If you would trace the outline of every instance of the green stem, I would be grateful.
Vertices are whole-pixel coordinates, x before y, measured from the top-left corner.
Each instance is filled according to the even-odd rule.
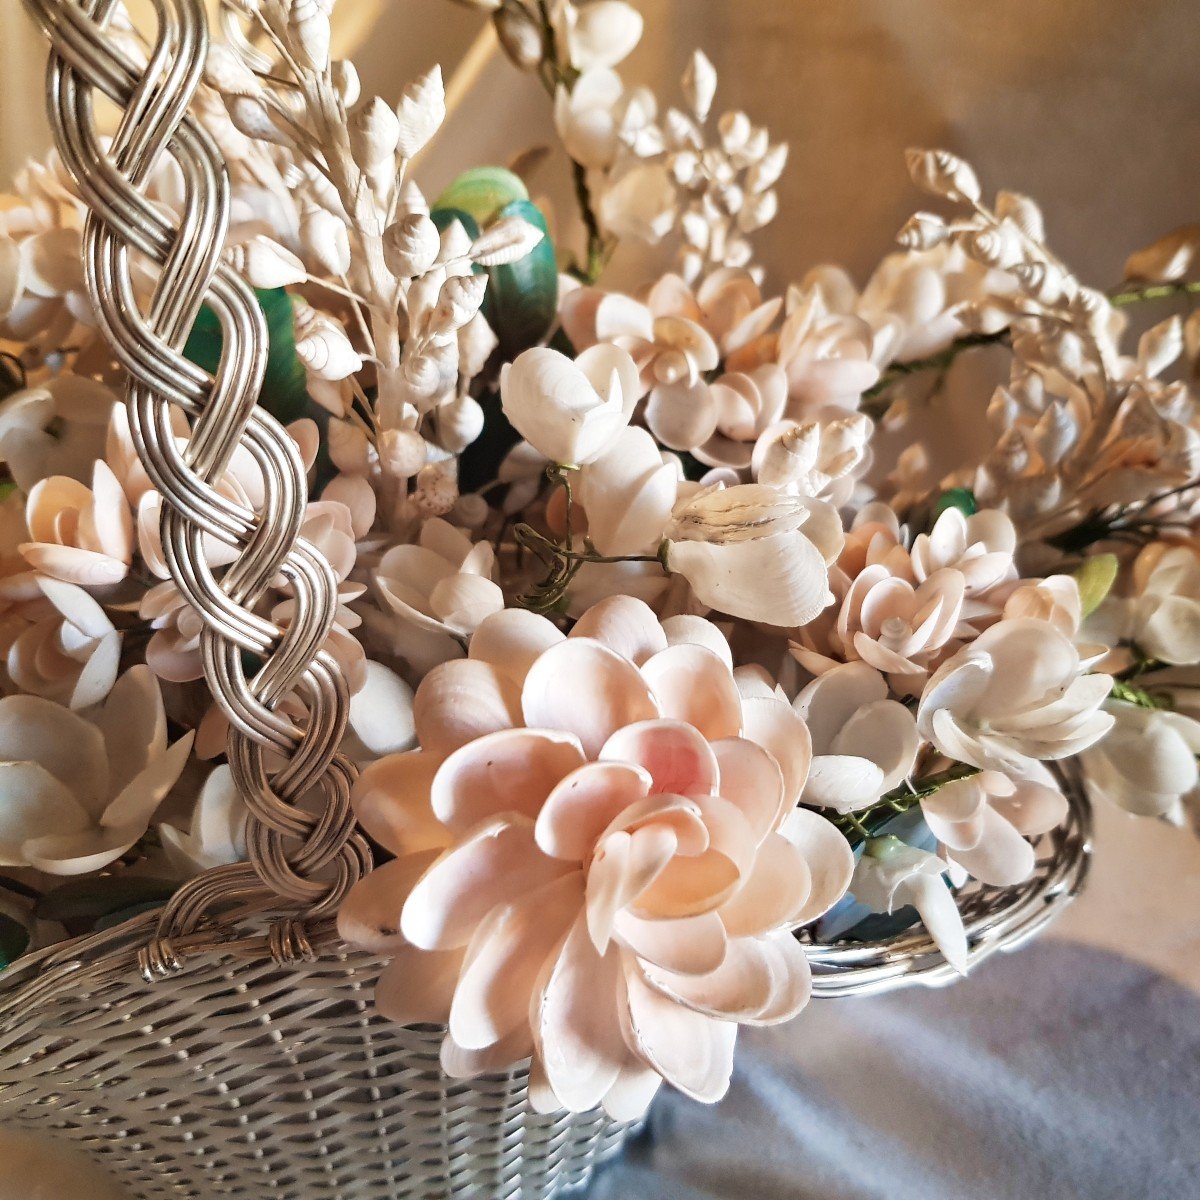
[[[1110,303],[1116,307],[1123,307],[1138,303],[1153,301],[1184,295],[1200,294],[1200,281],[1181,281],[1170,283],[1149,285],[1115,293],[1109,296]]]
[[[855,835],[865,839],[873,836],[880,818],[905,813],[949,783],[972,777],[980,773],[980,768],[966,764],[956,763],[950,768],[921,780],[915,785],[903,785],[895,789],[867,808],[850,813],[838,814],[829,819],[849,838]]]

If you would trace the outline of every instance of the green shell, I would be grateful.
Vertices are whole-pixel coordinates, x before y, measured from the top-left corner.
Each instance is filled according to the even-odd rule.
[[[553,325],[557,311],[558,289],[558,273],[555,251],[544,216],[528,199],[513,201],[502,210],[501,217],[520,217],[543,232],[543,238],[528,255],[514,263],[490,268],[490,283],[484,300],[484,313],[499,339],[502,355],[510,360],[526,349],[539,343]]]
[[[935,519],[948,509],[954,508],[968,516],[975,514],[978,510],[978,505],[975,495],[970,489],[960,487],[947,490],[939,498],[934,507],[934,513]]]
[[[458,209],[470,215],[475,221],[478,228],[483,228],[494,222],[508,205],[516,201],[529,199],[528,189],[520,178],[505,168],[493,166],[480,166],[464,172],[440,195],[433,206],[434,209]]]
[[[269,344],[267,364],[259,400],[260,405],[285,424],[305,416],[310,408],[305,370],[296,353],[293,320],[293,298],[283,289],[255,290],[267,324]],[[216,373],[224,343],[217,315],[207,306],[203,306],[184,346],[184,356],[209,373]]]
[[[1119,563],[1115,555],[1108,553],[1087,558],[1073,573],[1079,588],[1083,615],[1086,617],[1096,610],[1109,593],[1117,578],[1119,570]]]

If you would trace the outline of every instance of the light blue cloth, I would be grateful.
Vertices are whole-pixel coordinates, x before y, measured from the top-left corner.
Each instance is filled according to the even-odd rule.
[[[943,991],[910,990],[886,997],[815,1003],[790,1027],[751,1031],[741,1039],[732,1090],[721,1104],[709,1109],[665,1090],[652,1111],[649,1129],[589,1190],[586,1200],[1197,1200],[1200,1196],[1200,997],[1140,965],[1078,944],[1050,941],[990,961],[966,982]]]

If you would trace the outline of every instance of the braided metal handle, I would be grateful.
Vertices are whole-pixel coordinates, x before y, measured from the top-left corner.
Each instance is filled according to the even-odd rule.
[[[306,500],[305,472],[296,445],[281,426],[256,404],[267,358],[265,321],[252,290],[220,260],[229,218],[229,181],[216,145],[187,114],[205,64],[209,34],[202,0],[154,0],[158,35],[144,67],[126,56],[109,25],[118,0],[24,0],[53,45],[47,78],[49,114],[60,153],[90,210],[84,233],[86,283],[103,331],[130,377],[127,406],[138,455],[163,500],[162,543],[171,577],[205,622],[201,643],[205,680],[232,725],[227,751],[233,775],[251,813],[247,837],[250,863],[216,868],[181,890],[163,913],[160,935],[188,934],[215,903],[261,897],[264,884],[290,907],[314,916],[331,914],[352,884],[371,868],[370,848],[355,827],[348,796],[355,769],[338,751],[348,713],[348,688],[337,664],[322,648],[337,609],[337,584],[328,562],[298,534]],[[245,444],[263,474],[266,498],[261,514],[238,505],[215,490],[236,447]],[[224,347],[215,378],[185,359],[180,352],[203,301],[217,314]],[[186,197],[178,227],[144,195],[148,179],[165,154],[177,161]],[[256,603],[281,571],[295,592],[295,616],[284,630],[255,613]],[[116,138],[105,148],[96,133],[92,102],[98,89],[124,110]],[[150,303],[140,306],[129,268],[133,252],[148,258],[158,272]],[[206,560],[201,539],[207,534],[237,549],[239,556],[218,580]],[[173,405],[191,418],[191,440],[180,452],[171,433]],[[280,702],[293,694],[302,700],[308,718],[298,726],[279,711]],[[316,788],[323,802],[307,811],[296,803]],[[286,764],[269,776],[263,761],[266,750]],[[242,652],[263,663],[248,679]]]

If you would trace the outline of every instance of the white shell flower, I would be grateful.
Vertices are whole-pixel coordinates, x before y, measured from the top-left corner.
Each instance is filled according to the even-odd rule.
[[[1101,709],[1111,690],[1111,676],[1085,673],[1078,650],[1070,639],[1046,623],[1029,619],[1002,620],[946,661],[928,681],[916,715],[920,732],[952,760],[1023,777],[1032,773],[1038,761],[1063,759],[1086,749],[1108,733],[1115,720]]]
[[[103,456],[107,425],[118,398],[105,385],[81,376],[61,374],[36,387],[16,392],[0,403],[0,462],[6,464],[18,488],[26,494],[40,481],[55,475],[82,480],[89,478],[94,461]]]
[[[1067,801],[1044,767],[1032,778],[1013,778],[991,771],[945,784],[920,802],[927,825],[947,852],[948,859],[985,884],[1009,887],[1029,877],[1036,863],[1036,855],[1027,838],[1039,836],[1060,824],[1067,814]]]
[[[622,79],[609,68],[596,68],[584,72],[570,90],[560,86],[555,96],[554,115],[556,129],[569,156],[589,169],[603,170],[611,166],[621,146],[622,113],[629,102]]]
[[[652,162],[639,162],[615,174],[600,198],[600,215],[605,228],[617,238],[628,238],[654,244],[661,240],[676,224],[678,195],[664,165]]]
[[[16,639],[8,651],[7,666],[11,679],[21,691],[50,699],[76,710],[92,706],[106,698],[117,679],[122,639],[102,607],[80,587],[39,576],[36,582],[48,602],[50,611],[34,620]]]
[[[1103,606],[1118,616],[1122,638],[1133,642],[1144,655],[1172,665],[1189,665],[1200,662],[1200,557],[1191,546],[1152,543],[1143,549],[1134,562],[1131,584],[1132,597],[1127,600],[1114,597]]]
[[[809,726],[813,744],[813,762],[802,798],[805,803],[846,813],[869,806],[900,784],[913,770],[920,742],[914,716],[904,705],[889,697],[888,684],[882,675],[862,662],[837,666],[817,678],[799,693],[794,706]]]
[[[975,594],[1017,576],[1013,558],[1017,545],[1016,531],[1009,516],[995,509],[983,510],[967,517],[956,508],[949,507],[939,516],[929,534],[917,534],[910,552],[914,574],[922,582],[939,570],[953,568],[963,576],[966,594]]]
[[[574,361],[554,350],[537,347],[524,352],[501,372],[501,396],[504,413],[517,431],[551,462],[577,467],[596,460],[628,423],[640,391],[636,367],[627,352],[613,346],[599,345],[585,351]]]
[[[800,500],[757,483],[724,488],[717,484],[704,489],[677,505],[666,531],[666,563],[669,571],[685,577],[700,601],[719,612],[783,627],[805,624],[832,602],[827,565],[842,548],[842,527],[835,511],[820,502]]]
[[[95,461],[91,489],[66,476],[54,476],[37,483],[29,494],[25,512],[31,541],[21,546],[21,554],[32,567],[49,577],[84,586],[108,586],[120,582],[127,574],[133,556],[133,519],[122,487],[104,460]]]
[[[438,517],[424,523],[417,543],[393,546],[384,554],[375,573],[375,581],[382,596],[393,613],[416,630],[443,638],[463,639],[470,636],[486,617],[504,608],[504,595],[493,579],[495,556],[490,542],[473,543],[465,533]]]
[[[935,855],[905,844],[894,838],[871,839],[857,864],[849,889],[857,900],[878,913],[892,913],[906,905],[915,907],[931,937],[946,960],[961,974],[965,974],[967,966],[967,945],[964,927],[953,893],[943,880],[947,865]]]
[[[195,802],[187,831],[167,822],[157,824],[157,831],[168,859],[179,878],[188,879],[216,866],[242,861],[247,857],[245,837],[249,812],[227,765],[219,765],[210,772]]]
[[[179,777],[192,745],[191,732],[168,747],[166,721],[158,685],[148,667],[137,665],[124,674],[111,691],[105,704],[87,719],[42,697],[17,695],[0,699],[0,779],[4,786],[4,802],[0,806],[0,865],[32,867],[56,875],[77,875],[101,869],[122,856],[145,832],[155,810]]]
[[[572,66],[583,72],[616,66],[628,56],[640,41],[643,29],[643,18],[635,8],[623,0],[587,0],[579,5],[568,1],[556,7],[554,17],[555,31],[566,52],[566,57]]]
[[[1197,757],[1200,753],[1200,722],[1182,713],[1144,707],[1112,699],[1104,706],[1115,725],[1104,738],[1081,755],[1088,792],[1103,797],[1130,813],[1180,820],[1184,800],[1200,787]]]

